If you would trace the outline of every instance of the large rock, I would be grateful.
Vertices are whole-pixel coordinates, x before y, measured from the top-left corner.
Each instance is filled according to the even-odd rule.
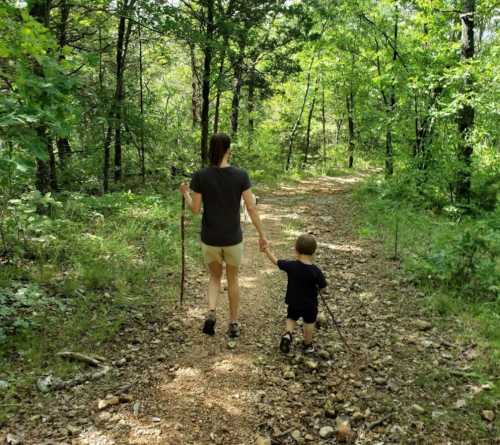
[[[329,426],[322,426],[324,427],[320,428],[319,433],[320,437],[324,439],[331,437],[332,437],[335,432],[335,430],[333,427]]]

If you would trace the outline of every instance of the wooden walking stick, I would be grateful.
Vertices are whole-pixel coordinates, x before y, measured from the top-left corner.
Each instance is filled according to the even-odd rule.
[[[184,195],[182,195],[181,214],[181,272],[180,295],[180,304],[182,307],[184,298],[185,280],[185,200],[186,202]]]

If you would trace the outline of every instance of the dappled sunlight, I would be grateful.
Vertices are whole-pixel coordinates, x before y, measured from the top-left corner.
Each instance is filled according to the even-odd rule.
[[[351,244],[344,244],[342,245],[330,243],[319,242],[318,245],[320,247],[326,248],[333,251],[350,252],[361,252],[364,250],[359,247]]]
[[[200,306],[193,306],[188,308],[186,314],[188,319],[203,320],[206,314],[206,309]]]
[[[75,438],[74,445],[112,445],[116,444],[115,440],[111,438],[108,434],[99,430],[92,426],[88,430],[82,431],[76,440]]]
[[[239,276],[239,281],[240,287],[247,289],[255,288],[257,284],[257,277],[253,277],[244,275]]]

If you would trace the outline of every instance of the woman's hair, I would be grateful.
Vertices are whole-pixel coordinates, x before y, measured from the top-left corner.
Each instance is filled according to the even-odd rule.
[[[223,158],[227,151],[230,147],[231,143],[231,138],[226,134],[222,133],[218,133],[211,136],[209,147],[209,160],[211,166],[219,166],[221,163]]]
[[[300,254],[307,255],[312,255],[316,252],[317,244],[315,238],[309,234],[300,235],[296,241],[295,247],[296,251]]]

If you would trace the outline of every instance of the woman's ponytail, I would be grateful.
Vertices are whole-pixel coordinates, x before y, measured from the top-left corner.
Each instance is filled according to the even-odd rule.
[[[221,163],[226,153],[230,147],[231,143],[231,139],[227,134],[223,133],[218,133],[211,136],[209,150],[209,159],[210,165],[218,167]]]

